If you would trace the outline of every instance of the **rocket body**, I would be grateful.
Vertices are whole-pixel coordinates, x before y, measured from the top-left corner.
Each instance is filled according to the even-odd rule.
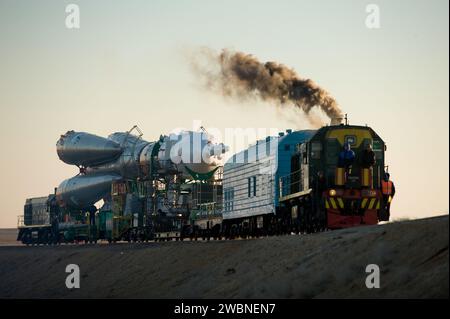
[[[83,209],[92,205],[109,194],[111,187],[111,182],[130,179],[148,179],[155,175],[162,176],[169,174],[177,174],[186,179],[197,179],[206,176],[215,170],[221,163],[221,157],[228,149],[222,144],[214,144],[206,132],[183,132],[160,137],[159,141],[149,142],[127,132],[117,132],[110,135],[106,138],[83,132],[70,131],[60,137],[57,143],[57,154],[64,163],[81,167],[81,174],[66,180],[61,183],[57,189],[57,198],[60,206],[78,209]]]

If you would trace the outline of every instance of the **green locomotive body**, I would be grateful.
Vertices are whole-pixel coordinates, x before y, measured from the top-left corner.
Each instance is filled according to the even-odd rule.
[[[376,224],[389,219],[383,205],[381,190],[381,183],[385,170],[385,155],[386,145],[379,135],[372,129],[366,126],[344,125],[322,127],[308,141],[297,145],[297,149],[291,160],[291,174],[280,179],[281,189],[280,202],[286,211],[291,213],[293,220],[301,227],[335,229],[355,226],[363,224]],[[349,165],[339,165],[339,156],[347,143],[354,153],[354,158]],[[370,144],[376,159],[373,163],[364,163],[364,152]]]

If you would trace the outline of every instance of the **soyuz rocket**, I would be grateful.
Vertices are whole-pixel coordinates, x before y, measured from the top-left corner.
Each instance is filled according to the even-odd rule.
[[[160,177],[176,175],[186,179],[196,180],[211,176],[221,163],[222,155],[229,149],[223,144],[213,143],[211,138],[206,131],[199,132],[185,131],[167,136],[161,136],[158,141],[150,142],[141,139],[142,133],[135,125],[130,131],[113,133],[106,138],[84,132],[69,131],[62,135],[56,144],[58,157],[66,164],[79,166],[80,174],[65,180],[57,187],[56,196],[60,206],[75,209],[86,209],[109,194],[113,182],[124,180],[148,180],[156,176]],[[139,136],[131,134],[134,128],[141,134]]]

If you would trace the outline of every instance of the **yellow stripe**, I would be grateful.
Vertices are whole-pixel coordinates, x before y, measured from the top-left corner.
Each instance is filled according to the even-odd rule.
[[[378,199],[377,202],[376,208],[377,210],[380,209],[380,202]]]
[[[369,186],[369,169],[367,168],[363,168],[362,171],[362,186]]]
[[[352,145],[352,148],[358,148],[364,139],[368,139],[372,142],[372,135],[368,128],[349,128],[337,126],[329,130],[327,134],[327,139],[333,139],[333,138],[337,139],[341,146],[343,146],[345,141],[345,136],[356,136],[356,145]]]
[[[369,205],[368,209],[372,209],[374,205],[376,199],[374,198],[372,198]]]
[[[341,209],[342,208],[343,209],[344,208],[344,204],[342,198],[337,198],[338,203]]]
[[[329,209],[329,204],[327,200],[325,198],[325,205],[326,209]]]
[[[362,201],[361,206],[361,208],[365,208],[366,204],[368,199],[366,198],[365,197]]]
[[[341,168],[337,167],[335,173],[335,184],[338,185],[344,185],[345,168]]]
[[[333,209],[337,209],[337,206],[335,200],[332,198],[330,198],[331,206],[332,204]]]

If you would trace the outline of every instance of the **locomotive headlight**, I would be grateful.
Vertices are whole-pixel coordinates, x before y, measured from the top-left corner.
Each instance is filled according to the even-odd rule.
[[[335,196],[336,194],[336,190],[332,189],[329,191],[329,195],[331,196]]]

